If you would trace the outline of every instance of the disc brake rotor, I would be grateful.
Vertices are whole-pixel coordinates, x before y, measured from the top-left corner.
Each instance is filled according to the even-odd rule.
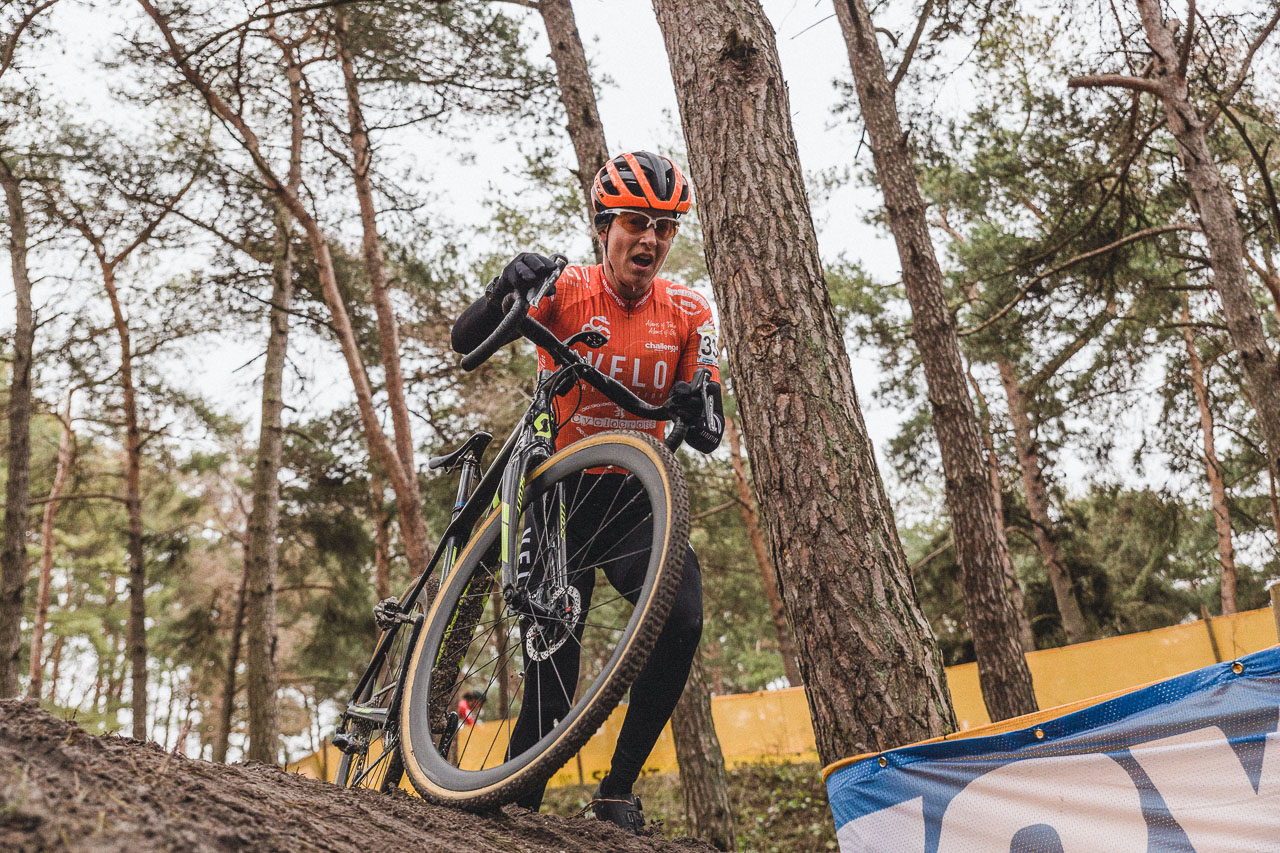
[[[544,661],[562,647],[572,634],[573,629],[581,615],[581,596],[575,587],[559,588],[552,597],[554,617],[538,620],[533,620],[526,630],[525,645],[525,653],[528,658],[535,661]]]

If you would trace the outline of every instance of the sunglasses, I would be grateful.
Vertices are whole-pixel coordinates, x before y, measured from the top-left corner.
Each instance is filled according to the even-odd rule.
[[[614,221],[629,233],[639,235],[653,227],[657,238],[665,240],[674,237],[679,228],[679,223],[674,217],[652,217],[643,213],[628,211],[623,211],[614,215]]]

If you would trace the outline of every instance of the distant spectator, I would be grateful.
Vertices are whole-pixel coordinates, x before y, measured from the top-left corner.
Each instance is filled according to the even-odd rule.
[[[475,690],[466,692],[459,701],[457,710],[460,721],[465,725],[474,726],[479,720],[480,713],[486,701],[485,694]]]

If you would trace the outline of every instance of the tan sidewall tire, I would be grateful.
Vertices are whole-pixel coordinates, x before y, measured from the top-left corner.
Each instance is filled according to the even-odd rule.
[[[640,449],[662,481],[666,507],[665,535],[651,590],[629,622],[612,670],[600,676],[595,685],[567,716],[565,729],[531,761],[490,784],[461,791],[442,786],[425,771],[414,747],[416,727],[424,725],[426,715],[413,713],[415,686],[426,646],[432,634],[431,627],[445,603],[451,601],[453,588],[471,569],[478,547],[490,548],[488,528],[498,523],[497,511],[490,513],[480,524],[455,563],[454,573],[442,586],[428,613],[426,626],[419,637],[407,675],[401,710],[401,748],[405,771],[415,789],[428,801],[479,811],[507,804],[550,777],[580,749],[610,714],[643,666],[661,630],[683,574],[684,555],[688,540],[688,494],[679,465],[666,447],[648,435],[633,433],[602,433],[569,446],[538,467],[529,478],[530,483],[556,468],[574,470],[575,457],[599,455],[604,444],[624,448],[629,456]]]

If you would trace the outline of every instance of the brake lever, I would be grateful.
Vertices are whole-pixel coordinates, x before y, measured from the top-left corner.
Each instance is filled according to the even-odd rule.
[[[556,254],[551,257],[554,267],[537,291],[528,303],[531,309],[537,308],[538,304],[548,293],[552,289],[569,262],[568,258],[562,254]]]

